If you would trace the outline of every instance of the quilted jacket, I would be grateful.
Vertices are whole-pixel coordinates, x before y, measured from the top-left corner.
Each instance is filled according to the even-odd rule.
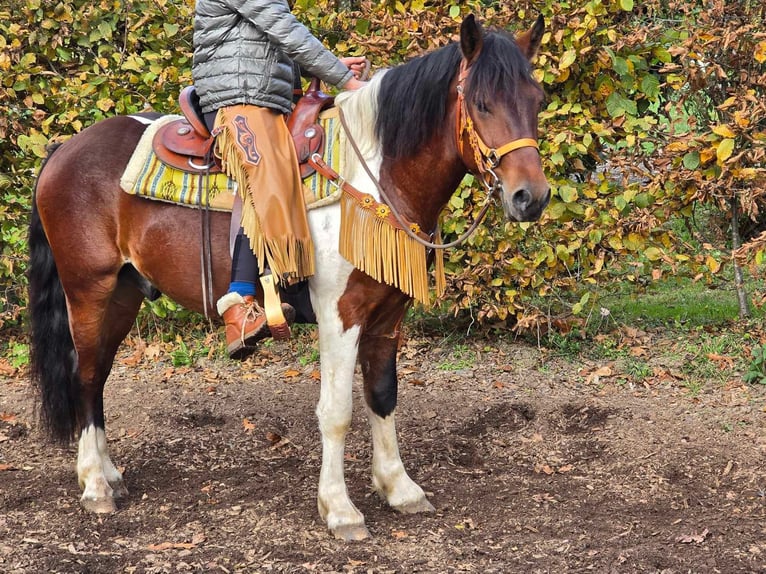
[[[294,70],[293,61],[298,64],[304,73],[315,76],[330,85],[341,87],[352,77],[352,72],[293,16],[286,0],[197,0],[194,27],[193,79],[203,112],[211,112],[228,105],[251,104],[278,110],[287,114],[291,108]]]

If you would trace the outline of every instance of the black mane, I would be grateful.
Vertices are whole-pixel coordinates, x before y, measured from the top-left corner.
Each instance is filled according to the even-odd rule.
[[[379,105],[375,129],[382,146],[383,156],[395,159],[411,155],[437,131],[444,126],[450,84],[458,70],[462,56],[458,43],[452,43],[445,47],[412,60],[389,70],[382,78],[378,101]],[[494,31],[486,33],[481,53],[471,68],[466,84],[466,98],[473,102],[494,102],[501,96],[515,101],[517,86],[523,82],[535,83],[531,75],[531,66],[511,35],[504,32]]]

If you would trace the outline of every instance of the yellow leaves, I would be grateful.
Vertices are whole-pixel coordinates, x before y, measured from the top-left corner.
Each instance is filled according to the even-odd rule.
[[[721,266],[721,262],[717,260],[711,255],[707,255],[705,259],[705,264],[711,273],[715,274],[720,270]]]
[[[564,52],[561,57],[559,63],[559,69],[562,70],[568,68],[576,61],[577,55],[576,51],[573,48]]]
[[[704,165],[713,158],[716,154],[716,148],[712,147],[708,147],[700,151],[699,156],[699,160],[700,164]]]
[[[689,149],[689,147],[687,143],[681,140],[672,142],[666,146],[666,151],[671,152],[681,152],[685,151]]]
[[[651,261],[656,261],[662,258],[662,252],[658,248],[654,247],[648,247],[644,252],[645,257]]]
[[[726,125],[717,125],[712,128],[712,132],[725,138],[735,138],[736,134]]]
[[[721,141],[718,145],[716,149],[716,155],[719,165],[723,164],[726,160],[730,158],[732,154],[734,149],[735,143],[734,139],[726,138]]]
[[[757,44],[754,51],[754,58],[757,62],[762,63],[766,62],[766,40],[763,40]]]
[[[30,130],[30,135],[19,135],[17,141],[19,148],[25,153],[31,153],[39,158],[43,158],[47,156],[46,148],[48,141],[45,135],[33,129],[34,130]]]
[[[107,112],[113,108],[115,104],[111,98],[100,98],[96,103],[96,107],[103,112]]]
[[[746,112],[740,110],[736,110],[734,114],[734,119],[737,126],[741,128],[746,128],[750,126],[751,122]]]
[[[566,203],[571,203],[577,201],[578,197],[578,191],[575,187],[568,185],[562,185],[558,190],[558,194],[562,201]]]

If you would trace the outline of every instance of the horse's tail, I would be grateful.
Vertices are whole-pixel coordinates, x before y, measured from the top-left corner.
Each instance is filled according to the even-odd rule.
[[[42,225],[36,203],[37,185],[33,197],[28,239],[29,249],[28,278],[29,284],[30,356],[31,378],[40,395],[40,419],[51,437],[60,442],[68,442],[74,438],[77,418],[80,387],[76,354],[70,330],[65,297],[49,242]],[[46,165],[57,146],[50,149],[37,180],[38,185]]]

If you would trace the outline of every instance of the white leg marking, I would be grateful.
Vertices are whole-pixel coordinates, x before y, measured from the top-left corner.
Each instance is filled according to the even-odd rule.
[[[359,328],[355,327],[342,334],[325,323],[320,328],[320,348],[322,383],[319,402],[316,411],[322,438],[322,464],[320,472],[318,494],[318,506],[320,514],[327,523],[328,527],[340,538],[349,539],[366,538],[368,534],[364,525],[364,518],[349,498],[345,482],[344,469],[345,438],[351,422],[352,412],[353,379]]]
[[[395,417],[393,412],[385,418],[381,418],[368,407],[367,412],[371,430],[373,447],[372,471],[374,488],[392,507],[401,512],[410,513],[434,511],[433,507],[428,501],[423,490],[409,476],[404,468],[399,451],[395,427]]]
[[[105,431],[92,425],[83,430],[79,440],[77,466],[78,481],[83,491],[81,503],[87,510],[99,513],[113,512],[116,508],[114,498],[125,493],[121,475],[109,458],[106,445]]]
[[[318,490],[318,508],[320,514],[336,537],[347,539],[361,539],[369,536],[362,515],[349,498],[344,477],[344,460],[345,438],[351,422],[353,397],[353,381],[356,362],[360,327],[356,326],[345,331],[338,309],[338,301],[344,292],[353,267],[337,253],[337,243],[339,220],[339,210],[336,205],[308,212],[316,251],[317,272],[310,280],[311,300],[318,322],[321,371],[321,390],[316,412],[322,437],[322,461]]]

